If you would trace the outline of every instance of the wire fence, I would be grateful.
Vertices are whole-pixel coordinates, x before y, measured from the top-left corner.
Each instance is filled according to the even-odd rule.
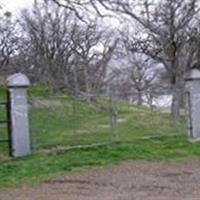
[[[29,112],[32,147],[33,150],[43,150],[43,151],[90,147],[108,144],[115,142],[125,142],[137,139],[143,139],[147,138],[177,135],[187,135],[187,125],[184,112],[182,112],[182,115],[179,121],[175,124],[172,123],[170,119],[169,108],[164,106],[160,107],[145,105],[137,105],[133,102],[130,102],[121,98],[120,94],[99,95],[89,94],[74,97],[60,96],[33,97],[29,99],[30,108]]]
[[[68,146],[69,147],[81,145],[99,144],[107,142],[111,140],[113,132],[110,125],[110,115],[109,111],[110,107],[109,101],[103,99],[88,103],[84,99],[80,98],[67,97],[59,96],[61,97],[36,98],[30,100],[30,125],[32,140],[32,145],[34,149],[43,148],[43,149],[54,148],[60,148]]]

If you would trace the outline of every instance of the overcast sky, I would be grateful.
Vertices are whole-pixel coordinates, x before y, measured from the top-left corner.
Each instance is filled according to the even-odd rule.
[[[15,16],[20,14],[20,11],[21,9],[30,8],[34,1],[35,0],[0,0],[0,6],[4,7],[3,8],[3,11],[8,11],[13,12],[11,13]],[[103,19],[105,20],[105,24],[112,25],[110,26],[115,27],[119,28],[120,24],[118,20],[113,18],[108,20],[108,18],[105,18],[107,19]]]
[[[34,0],[0,0],[0,4],[5,10],[10,11],[14,14],[15,13],[19,12],[20,9],[26,8],[30,7],[30,6],[33,1]]]

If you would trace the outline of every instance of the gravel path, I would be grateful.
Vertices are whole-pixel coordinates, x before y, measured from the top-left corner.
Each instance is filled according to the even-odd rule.
[[[0,192],[0,200],[80,200],[200,200],[200,160],[189,160],[182,162],[159,162],[137,161],[131,161],[120,164],[120,165],[104,167],[86,168],[78,172],[66,173],[68,174],[48,180],[34,187],[25,186],[15,189],[11,189],[5,192]]]

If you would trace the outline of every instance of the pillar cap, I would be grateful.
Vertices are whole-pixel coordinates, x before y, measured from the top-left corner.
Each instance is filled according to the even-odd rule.
[[[200,70],[195,68],[193,69],[192,69],[187,73],[186,74],[185,80],[187,81],[196,80],[200,79]]]
[[[28,87],[30,84],[30,82],[27,76],[21,73],[17,73],[15,74],[14,74],[8,77],[7,79],[7,83],[8,87]]]

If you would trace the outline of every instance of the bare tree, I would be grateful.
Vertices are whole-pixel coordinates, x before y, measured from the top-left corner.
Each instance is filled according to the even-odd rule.
[[[60,7],[62,7],[69,11],[73,12],[79,20],[86,22],[85,19],[85,14],[87,14],[83,11],[86,11],[88,10],[86,9],[83,10],[83,8],[86,8],[88,5],[92,5],[91,4],[90,0],[63,0],[65,1],[59,0],[45,0],[43,1],[47,3],[49,2],[53,2],[59,6]]]
[[[22,24],[25,34],[23,42],[25,46],[20,50],[27,56],[24,56],[26,63],[29,63],[29,68],[27,69],[30,74],[32,74],[32,78],[43,83],[49,84],[53,86],[54,88],[59,89],[63,88],[65,86],[70,84],[68,78],[71,71],[72,65],[74,61],[73,56],[73,44],[70,39],[72,34],[74,34],[75,25],[76,21],[71,13],[58,7],[51,4],[35,4],[32,13],[28,13],[27,11],[23,13],[23,19],[24,19]]]
[[[98,94],[104,85],[104,81],[106,77],[108,64],[112,57],[117,44],[117,40],[111,38],[111,33],[106,31],[103,27],[99,28],[99,24],[96,22],[88,26],[81,26],[77,29],[75,34],[71,36],[75,47],[74,51],[77,55],[76,60],[76,64],[79,70],[74,71],[83,74],[75,77],[79,77],[79,81],[76,82],[82,82],[81,87],[85,87],[80,90],[89,94],[94,92]]]
[[[152,104],[152,100],[158,92],[157,89],[158,89],[157,84],[159,80],[160,66],[154,60],[150,59],[143,54],[139,54],[133,52],[126,46],[121,49],[121,52],[118,56],[118,60],[117,62],[120,67],[116,68],[115,66],[112,71],[110,76],[114,76],[113,84],[111,82],[112,88],[115,84],[115,90],[119,93],[121,98],[131,101],[137,102],[138,105],[142,105],[144,103]]]
[[[130,37],[132,41],[132,51],[138,51],[145,54],[155,60],[163,64],[170,77],[170,81],[173,98],[172,106],[171,108],[173,121],[176,121],[179,116],[180,106],[180,100],[181,100],[184,82],[183,78],[186,68],[189,67],[190,63],[194,56],[194,52],[192,47],[190,38],[192,33],[191,30],[194,25],[194,19],[199,10],[198,0],[165,0],[157,2],[150,0],[133,1],[103,0],[97,0],[98,4],[105,8],[121,14],[136,23],[136,27],[140,27],[140,34],[134,34]]]
[[[152,96],[153,99],[153,94],[151,90],[153,87],[155,83],[157,76],[157,72],[154,65],[157,64],[151,60],[147,59],[146,59],[140,55],[133,55],[129,58],[128,62],[129,61],[127,69],[125,70],[126,72],[132,88],[136,91],[137,99],[137,104],[140,105],[143,103],[144,99],[144,97],[151,96]]]
[[[128,20],[134,22],[135,26],[131,29],[139,28],[140,33],[138,34],[132,33],[135,31],[130,30],[131,36],[127,38],[129,42],[132,41],[132,51],[143,53],[153,59],[163,64],[170,78],[171,90],[173,96],[172,107],[171,105],[172,120],[175,122],[179,116],[180,106],[184,85],[184,74],[186,70],[190,65],[191,61],[195,58],[197,48],[194,48],[194,42],[191,41],[191,35],[193,34],[195,18],[199,11],[199,7],[198,0],[167,0],[159,1],[149,0],[131,1],[127,0],[123,1],[115,0],[85,0],[80,1],[64,0],[51,0],[53,1],[61,6],[70,7],[67,9],[72,9],[78,11],[78,7],[90,4],[96,10],[98,14],[102,16],[101,7],[110,11],[114,11],[115,14],[123,16]]]
[[[104,28],[99,28],[98,20],[92,21],[88,24],[84,23],[77,18],[73,12],[58,6],[50,2],[41,4],[36,2],[33,9],[33,13],[24,10],[22,26],[25,34],[21,44],[19,61],[22,61],[31,67],[23,68],[31,75],[33,80],[48,84],[59,90],[66,89],[74,94],[79,94],[83,92],[89,93],[94,92],[99,92],[102,86],[104,78],[106,74],[107,65],[112,56],[112,54],[116,46],[116,44]]]
[[[12,14],[9,12],[4,12],[2,16],[0,18],[1,22],[0,20],[0,66],[1,72],[8,70],[9,64],[11,64],[11,60],[15,54],[17,49],[18,38],[16,32],[16,22],[14,22],[12,18]]]

